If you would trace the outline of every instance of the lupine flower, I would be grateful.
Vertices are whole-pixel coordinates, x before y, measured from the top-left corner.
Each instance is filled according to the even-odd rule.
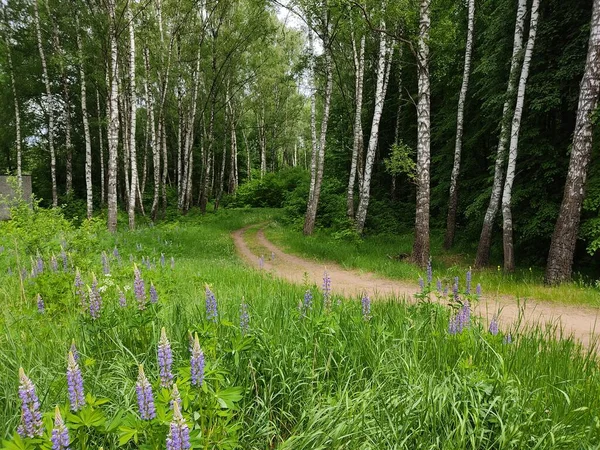
[[[204,354],[200,346],[198,336],[195,332],[190,361],[191,365],[191,384],[194,386],[202,386],[204,378],[205,360]]]
[[[75,361],[78,362],[79,362],[79,353],[76,347],[75,340],[73,339],[69,350],[73,355]]]
[[[53,253],[50,260],[51,264],[51,267],[53,272],[57,272],[58,270],[58,262],[56,258]]]
[[[145,284],[140,271],[135,264],[134,267],[134,293],[138,303],[138,310],[145,310],[146,300]]]
[[[99,291],[97,281],[95,275],[93,275],[92,285],[89,290],[89,311],[90,315],[94,320],[99,318],[102,305],[102,298]]]
[[[55,410],[54,427],[52,431],[51,441],[52,443],[52,450],[68,450],[70,442],[68,430],[65,425],[58,406],[56,406]]]
[[[467,295],[470,294],[471,286],[471,279],[472,275],[471,274],[471,270],[469,269],[466,274],[466,289],[465,291]]]
[[[510,333],[506,335],[505,336],[503,342],[505,344],[512,344],[512,337]]]
[[[113,250],[113,254],[114,258],[118,260],[119,262],[120,260],[120,255],[117,247],[115,246]]]
[[[161,330],[160,338],[158,344],[158,362],[160,374],[161,386],[164,387],[170,387],[173,381],[172,367],[173,359],[171,346],[166,334],[164,326]]]
[[[370,298],[366,295],[368,294],[364,293],[361,300],[362,306],[362,312],[363,318],[365,321],[369,321],[371,317],[371,303]]]
[[[481,295],[481,284],[477,284],[476,289],[476,294],[479,298]]]
[[[138,379],[136,385],[136,390],[139,410],[140,416],[142,420],[152,420],[156,415],[152,388],[143,370],[143,365],[140,365]]]
[[[206,316],[207,320],[212,321],[216,323],[218,320],[218,314],[217,303],[216,299],[214,295],[207,285],[206,288]]]
[[[152,269],[151,268],[150,258],[148,257],[144,259],[143,258],[143,262],[148,270]]]
[[[458,327],[458,331],[462,333],[462,330],[470,325],[470,313],[471,315],[469,300],[465,300],[457,315]]]
[[[20,382],[19,389],[19,395],[21,402],[21,423],[17,430],[18,434],[22,437],[27,437],[32,438],[38,436],[42,436],[43,432],[42,416],[39,410],[39,400],[36,393],[35,386],[26,375],[22,367],[19,370],[19,378]]]
[[[191,331],[188,330],[188,349],[190,353],[191,354],[193,350],[194,342],[194,337]]]
[[[104,275],[110,274],[110,269],[108,259],[108,257],[105,251],[103,251],[101,255],[102,264],[103,270]]]
[[[81,305],[83,309],[87,309],[87,298],[86,293],[83,287],[84,286],[79,270],[80,269],[76,269],[76,272],[74,284],[77,295],[79,295],[81,300]]]
[[[175,267],[175,262],[174,257],[171,257],[170,262],[171,260],[171,268],[174,269]]]
[[[264,257],[262,254],[259,259],[259,268],[262,270],[264,267]]]
[[[458,291],[459,287],[458,286],[458,277],[455,277],[454,279],[453,292],[453,296],[455,301],[457,301],[459,296]]]
[[[71,351],[68,355],[67,374],[67,380],[69,399],[71,407],[71,410],[75,412],[81,410],[85,405],[85,398],[83,386],[83,380],[80,368]]]
[[[45,311],[45,305],[42,297],[38,292],[36,299],[37,306],[39,314],[40,313],[44,313]]]
[[[427,266],[427,283],[430,285],[432,281],[432,263],[431,258],[429,258]]]
[[[158,294],[156,289],[152,282],[149,290],[150,298],[150,302],[153,304],[157,303],[158,299]]]
[[[66,253],[64,247],[61,247],[61,253],[60,255],[62,260],[63,266],[63,270],[66,271],[68,270],[68,258]]]
[[[331,289],[331,280],[327,271],[324,271],[322,289],[324,304],[326,310],[328,310],[329,309],[331,305],[330,301]]]
[[[247,305],[243,299],[242,302],[240,306],[240,327],[242,334],[247,334],[249,330],[249,323],[250,319]]]
[[[498,324],[498,318],[497,316],[493,316],[492,320],[490,323],[489,327],[489,331],[492,335],[496,336],[497,335],[499,331]]]
[[[160,262],[161,266],[164,267],[165,265],[165,257],[164,253],[161,253]]]
[[[419,277],[419,284],[421,292],[424,292],[424,281],[422,277]]]
[[[173,419],[170,425],[170,430],[166,442],[166,450],[187,450],[191,448],[189,430],[188,426],[180,411],[179,405],[174,402],[173,409]]]
[[[443,290],[443,294],[444,296],[448,295],[448,285],[445,285],[445,286]]]
[[[442,292],[442,283],[440,279],[437,279],[436,288],[437,292],[440,293]]]
[[[304,295],[303,301],[300,306],[301,312],[304,316],[305,315],[307,311],[312,309],[312,301],[313,297],[311,291],[307,290]]]
[[[124,290],[119,289],[119,304],[122,308],[127,306],[127,300],[124,292],[122,291]]]
[[[36,261],[36,268],[37,274],[42,273],[44,269],[44,263],[42,258],[38,253]]]
[[[457,317],[456,315],[450,317],[449,322],[448,328],[448,332],[450,335],[454,335],[456,334],[458,330]]]
[[[27,269],[23,268],[21,271],[20,276],[21,276],[21,280],[25,280],[27,278],[28,274],[28,273]]]
[[[172,409],[174,408],[174,404],[177,403],[177,404],[181,409],[181,397],[176,383],[174,383],[172,388],[170,405]]]

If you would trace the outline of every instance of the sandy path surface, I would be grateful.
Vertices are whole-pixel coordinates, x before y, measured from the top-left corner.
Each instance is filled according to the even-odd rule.
[[[265,249],[263,270],[296,284],[302,284],[306,281],[322,286],[324,272],[327,271],[331,279],[331,288],[333,293],[353,297],[367,293],[371,298],[386,297],[405,297],[408,301],[415,302],[414,294],[418,291],[418,284],[388,279],[369,273],[345,269],[335,263],[316,261],[285,253],[265,237],[263,230],[259,229],[257,233],[257,244]],[[552,324],[561,327],[566,335],[572,335],[586,346],[596,339],[600,331],[600,309],[584,306],[576,306],[530,300],[520,304],[514,298],[507,296],[490,297],[484,294],[473,311],[489,322],[495,314],[499,314],[499,321],[501,329],[511,329],[520,319],[522,328],[538,324]],[[260,255],[253,253],[244,238],[246,227],[231,234],[238,252],[245,261],[258,269]]]

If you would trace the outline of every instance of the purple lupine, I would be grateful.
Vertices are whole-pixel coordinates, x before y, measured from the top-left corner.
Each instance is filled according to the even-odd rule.
[[[23,268],[21,271],[20,275],[21,279],[21,280],[25,280],[27,278],[28,274],[28,273],[27,269]]]
[[[463,329],[469,327],[470,323],[470,314],[471,316],[470,305],[467,299],[459,310],[457,317],[458,332],[462,332]]]
[[[51,439],[52,445],[52,450],[68,450],[70,443],[70,439],[68,430],[60,413],[60,410],[57,404],[55,410],[54,427],[52,431]]]
[[[151,420],[156,417],[156,413],[152,388],[143,370],[143,365],[140,365],[138,377],[136,385],[136,392],[140,416],[142,420]]]
[[[442,292],[442,283],[440,279],[437,279],[436,288],[437,292],[440,293]]]
[[[151,268],[150,258],[148,257],[142,260],[142,261],[145,265],[148,270],[152,269]]]
[[[429,286],[432,282],[432,263],[431,258],[429,258],[427,266],[427,282]]]
[[[105,251],[103,251],[101,255],[101,258],[104,276],[110,274],[110,268],[109,264],[108,257]]]
[[[38,397],[36,393],[35,386],[26,375],[22,367],[19,370],[19,395],[21,402],[21,423],[18,427],[17,431],[20,436],[32,438],[38,436],[42,436],[43,430],[42,416],[39,410],[40,406]]]
[[[36,298],[37,308],[39,313],[44,313],[45,311],[45,305],[42,296],[38,293]]]
[[[51,266],[51,268],[53,272],[57,272],[58,270],[58,262],[53,253],[50,260]]]
[[[482,285],[478,283],[476,287],[476,293],[477,297],[480,297],[482,292],[481,286]]]
[[[73,355],[75,361],[78,362],[80,358],[79,353],[76,347],[75,340],[73,339],[69,350]]]
[[[146,306],[146,299],[145,284],[140,271],[135,264],[134,266],[134,293],[137,300],[139,310],[144,310]]]
[[[512,344],[512,337],[510,333],[506,334],[503,341],[504,344]]]
[[[190,361],[191,367],[191,384],[194,386],[202,386],[204,378],[205,360],[204,354],[200,346],[198,336],[195,332]]]
[[[367,294],[365,292],[362,297],[361,301],[362,307],[362,314],[363,318],[365,321],[369,321],[371,317],[371,301]]]
[[[248,306],[242,298],[242,302],[240,306],[240,329],[243,335],[247,334],[249,330],[249,326],[250,318],[248,310]]]
[[[218,320],[218,315],[217,302],[215,297],[210,288],[206,284],[206,299],[205,303],[206,307],[206,316],[207,320],[216,323]]]
[[[75,288],[77,295],[79,295],[81,301],[81,305],[83,309],[87,309],[87,296],[83,286],[84,286],[79,269],[76,269],[76,273],[74,283]]]
[[[331,294],[331,279],[327,271],[324,271],[323,278],[322,290],[324,305],[325,310],[329,310],[331,306],[331,302],[330,298]]]
[[[495,315],[494,315],[490,323],[489,327],[489,331],[492,335],[496,336],[497,335],[499,331],[498,322],[498,317]]]
[[[471,269],[469,269],[466,274],[466,286],[465,291],[468,296],[470,294],[471,286],[471,280],[472,278]]]
[[[453,292],[453,296],[455,301],[457,301],[459,296],[458,289],[459,291],[458,281],[458,277],[455,277],[454,279]]]
[[[312,294],[310,290],[306,290],[305,295],[304,293],[303,303],[301,304],[301,308],[304,315],[307,311],[312,309],[312,301],[313,297]]]
[[[68,355],[67,374],[67,382],[70,405],[71,405],[71,411],[75,412],[81,410],[85,405],[85,398],[83,386],[83,380],[80,368],[71,351]]]
[[[457,334],[458,328],[457,320],[457,316],[455,315],[454,315],[450,317],[448,327],[448,332],[450,335],[454,335]]]
[[[171,257],[170,261],[171,263],[171,268],[174,269],[175,267],[175,262],[174,257]]]
[[[36,260],[36,269],[38,275],[44,271],[44,263],[42,258],[38,252]]]
[[[173,359],[171,346],[166,334],[165,328],[162,326],[158,347],[157,356],[159,368],[161,384],[162,387],[170,387],[173,381],[172,367]]]
[[[424,292],[424,287],[425,289],[424,282],[424,281],[422,277],[419,277],[419,280],[418,280],[421,292]]]
[[[96,279],[95,275],[93,275],[92,283],[89,292],[89,311],[90,315],[94,320],[100,318],[100,313],[102,306],[102,298],[99,291],[98,287],[98,283]]]
[[[170,430],[166,442],[166,450],[186,450],[191,449],[189,429],[185,420],[181,414],[179,406],[174,402],[173,409],[173,419],[170,425]]]
[[[120,261],[120,254],[117,247],[115,246],[113,250],[113,257],[118,261]]]
[[[67,254],[65,251],[64,247],[61,247],[61,254],[60,254],[62,261],[63,265],[63,269],[64,271],[68,271],[68,259]]]
[[[165,265],[165,257],[164,253],[161,253],[160,262],[161,266],[164,267]]]
[[[262,270],[264,267],[264,257],[262,254],[259,259],[259,268]]]
[[[444,289],[443,290],[443,294],[444,296],[448,295],[448,291],[449,289],[448,285],[445,285]]]
[[[157,303],[158,299],[158,294],[156,289],[152,282],[149,289],[150,301],[153,304]]]
[[[127,306],[127,300],[124,292],[122,291],[124,290],[119,289],[119,304],[122,308]]]
[[[174,383],[172,388],[170,404],[171,410],[172,408],[173,410],[175,402],[181,409],[181,402],[182,402],[180,394],[178,387],[176,383]]]

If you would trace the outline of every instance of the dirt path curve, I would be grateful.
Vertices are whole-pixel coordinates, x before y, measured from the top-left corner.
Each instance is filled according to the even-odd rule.
[[[324,272],[327,271],[331,279],[331,288],[333,293],[356,298],[366,292],[370,298],[387,297],[404,297],[409,301],[415,301],[414,296],[418,289],[417,284],[383,278],[374,274],[345,269],[335,263],[325,263],[285,253],[266,238],[261,227],[257,233],[257,243],[270,253],[265,253],[263,269],[294,284],[302,284],[306,282],[322,285]],[[529,300],[524,304],[519,304],[514,298],[507,296],[492,297],[484,295],[476,306],[474,312],[489,322],[495,314],[499,314],[499,321],[501,329],[509,329],[520,320],[525,327],[537,324],[545,324],[560,325],[566,335],[572,335],[586,346],[600,334],[600,309],[583,306],[575,306]],[[232,235],[237,251],[246,262],[259,269],[259,255],[253,253],[243,236],[247,227],[236,231]]]

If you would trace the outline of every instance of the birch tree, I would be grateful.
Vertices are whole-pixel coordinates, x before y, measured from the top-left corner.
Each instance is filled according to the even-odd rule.
[[[148,78],[150,77],[150,72],[149,51],[147,47],[144,50],[145,73],[144,86],[146,101],[146,105],[148,117],[150,134],[149,142],[149,146],[152,152],[153,164],[153,172],[154,192],[151,210],[151,217],[154,222],[158,212],[160,189],[160,152],[156,137],[155,127],[154,104],[152,94],[149,88]]]
[[[486,211],[478,246],[475,262],[475,267],[482,267],[488,264],[491,245],[491,239],[493,226],[498,209],[502,192],[502,185],[504,176],[505,154],[510,131],[510,119],[512,116],[512,106],[514,103],[514,94],[517,84],[517,75],[520,64],[521,53],[523,45],[524,23],[527,10],[527,0],[519,0],[516,19],[513,43],[513,48],[506,97],[503,107],[500,136],[495,161],[494,176],[489,205]]]
[[[104,155],[103,132],[103,123],[102,119],[101,112],[100,96],[98,88],[96,88],[96,93],[98,130],[99,149],[100,165],[100,188],[101,192],[100,201],[101,205],[104,205],[106,192],[105,185],[105,170]]]
[[[109,122],[108,123],[108,191],[107,195],[108,211],[108,215],[107,222],[109,231],[114,233],[117,229],[117,169],[119,126],[118,97],[118,55],[116,21],[115,0],[107,0],[108,11],[109,15],[109,40],[110,74],[108,88],[109,92],[108,99]]]
[[[418,131],[417,152],[417,164],[416,181],[417,185],[416,204],[415,235],[412,258],[415,263],[422,267],[427,265],[429,258],[430,237],[429,232],[430,186],[430,93],[429,66],[429,47],[430,17],[430,6],[431,0],[420,0],[420,13],[419,34],[417,54],[418,84],[417,124]]]
[[[587,174],[592,152],[593,120],[593,114],[597,111],[600,93],[600,0],[594,0],[586,62],[583,76],[580,87],[577,115],[568,171],[563,196],[558,218],[553,232],[546,269],[545,280],[547,284],[556,284],[570,280],[575,248],[578,232],[582,205],[584,198]]]
[[[449,249],[453,245],[455,233],[458,197],[458,178],[460,173],[460,169],[462,148],[462,141],[464,126],[464,110],[469,81],[473,46],[474,19],[475,11],[475,0],[468,0],[468,18],[463,77],[458,103],[456,136],[455,143],[454,162],[451,177],[449,196],[448,210],[446,232],[444,242],[444,248]]]
[[[130,134],[129,143],[129,150],[131,173],[131,178],[128,211],[129,229],[135,229],[135,210],[138,188],[138,176],[136,146],[136,124],[137,102],[136,94],[135,65],[135,42],[134,21],[130,6],[128,4],[127,12],[129,27],[129,91],[130,97],[129,101],[130,111],[130,123],[129,130]]]
[[[521,73],[519,80],[516,104],[511,126],[511,134],[507,169],[505,182],[503,190],[502,201],[503,229],[504,265],[504,271],[513,272],[515,267],[513,241],[513,226],[511,205],[512,193],[512,188],[514,183],[519,136],[527,80],[534,47],[537,29],[539,10],[539,0],[533,0],[530,18],[530,26]]]
[[[77,18],[77,45],[79,61],[80,82],[81,90],[81,105],[85,144],[85,171],[86,193],[87,219],[91,219],[93,212],[93,199],[92,176],[92,157],[91,142],[88,115],[87,111],[86,80],[81,36],[80,29],[79,18]]]

